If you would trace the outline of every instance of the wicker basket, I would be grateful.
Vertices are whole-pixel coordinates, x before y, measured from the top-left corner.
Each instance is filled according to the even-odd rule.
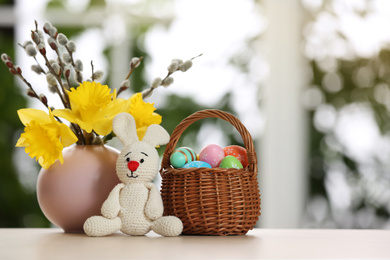
[[[162,177],[162,188],[161,192],[164,205],[164,215],[175,215],[183,221],[183,234],[212,235],[243,235],[253,228],[258,220],[260,213],[260,197],[257,179],[257,159],[251,135],[240,121],[231,114],[218,110],[202,110],[191,115],[183,120],[174,130],[164,153],[160,173]],[[248,166],[244,169],[206,168],[183,168],[175,169],[170,164],[170,157],[183,131],[194,122],[205,118],[219,118],[231,123],[238,131],[243,139],[247,151],[248,161]]]

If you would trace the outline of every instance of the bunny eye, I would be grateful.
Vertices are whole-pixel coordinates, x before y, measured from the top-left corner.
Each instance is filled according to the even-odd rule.
[[[141,158],[140,163],[143,163],[144,161],[144,159],[142,159]]]
[[[130,162],[130,158],[128,156],[126,159],[127,162]]]

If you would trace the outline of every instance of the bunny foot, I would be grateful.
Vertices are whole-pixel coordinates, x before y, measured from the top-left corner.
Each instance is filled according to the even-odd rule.
[[[162,217],[153,222],[152,227],[151,227],[154,232],[163,236],[167,236],[169,237],[176,236],[180,235],[183,229],[183,225],[181,220],[178,218],[174,216],[165,216],[167,217]]]
[[[89,236],[95,237],[106,236],[114,233],[117,231],[119,231],[122,225],[121,219],[118,217],[111,219],[106,218],[101,216],[95,216],[88,218],[85,222],[83,228],[85,233]]]

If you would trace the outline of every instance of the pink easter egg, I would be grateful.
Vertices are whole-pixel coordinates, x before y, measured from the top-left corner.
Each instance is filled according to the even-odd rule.
[[[213,168],[219,166],[222,160],[225,156],[224,153],[223,148],[215,144],[209,144],[203,148],[199,154],[199,160],[202,161],[209,163]]]
[[[248,165],[247,150],[243,147],[236,145],[231,145],[224,148],[223,149],[225,157],[230,155],[236,157],[241,163],[244,168]]]

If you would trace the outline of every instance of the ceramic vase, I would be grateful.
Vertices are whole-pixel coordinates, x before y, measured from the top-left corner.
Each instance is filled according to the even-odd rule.
[[[63,150],[64,163],[62,165],[58,160],[46,170],[42,168],[39,174],[37,184],[37,196],[40,207],[45,216],[55,225],[62,228],[67,233],[79,233],[83,232],[83,224],[88,217],[95,215],[100,215],[100,209],[103,203],[114,186],[120,182],[116,174],[116,170],[115,166],[119,151],[111,147],[100,145],[74,145]]]

